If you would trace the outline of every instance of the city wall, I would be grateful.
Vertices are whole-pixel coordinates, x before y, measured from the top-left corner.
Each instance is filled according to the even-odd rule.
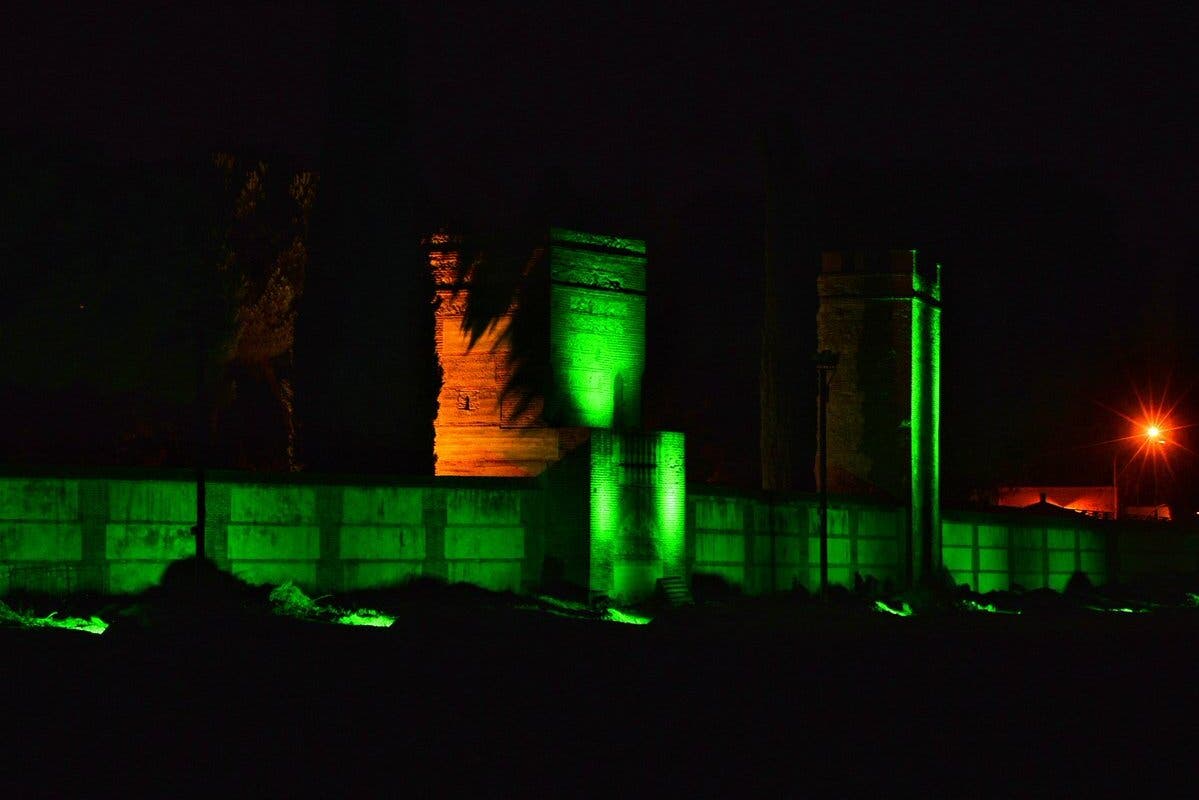
[[[342,591],[383,587],[420,575],[473,583],[495,590],[533,591],[540,578],[544,495],[535,482],[496,478],[443,478],[400,484],[377,481],[279,476],[271,481],[252,474],[214,473],[206,483],[206,554],[224,569],[253,584],[293,581],[312,590]],[[196,485],[192,475],[183,472],[133,477],[100,474],[20,476],[0,475],[0,593],[13,590],[137,592],[157,583],[170,561],[193,555]]]
[[[254,584],[292,581],[316,591],[345,591],[395,585],[418,575],[470,582],[490,589],[535,592],[550,579],[604,594],[596,576],[656,572],[695,575],[717,575],[751,595],[819,585],[819,515],[814,495],[778,496],[692,484],[685,488],[682,554],[673,553],[671,540],[612,539],[594,466],[583,461],[540,479],[444,478],[400,481],[214,472],[206,485],[206,552],[224,569]],[[195,483],[191,473],[110,471],[72,474],[0,474],[0,595],[16,590],[137,592],[157,583],[169,562],[194,553]],[[1016,587],[1062,589],[1077,570],[1097,584],[1199,577],[1199,531],[1176,523],[1113,522],[1030,515],[1019,511],[944,511],[942,559],[955,582],[983,592]],[[852,586],[856,575],[899,586],[907,509],[833,496],[829,511],[829,578],[836,584]],[[629,514],[641,514],[635,489]],[[601,463],[607,451],[597,450],[587,458]],[[645,592],[653,582],[637,580],[636,591]],[[658,549],[660,564],[650,564],[647,554]],[[630,476],[631,486],[656,483]],[[621,580],[612,577],[612,594],[619,594]]]

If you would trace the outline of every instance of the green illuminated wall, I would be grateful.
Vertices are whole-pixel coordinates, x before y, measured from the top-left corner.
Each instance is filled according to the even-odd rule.
[[[694,522],[689,534],[695,545],[689,568],[692,573],[718,575],[749,594],[763,594],[790,590],[797,585],[814,591],[819,585],[819,512],[817,499],[810,495],[776,496],[755,496],[710,486],[692,486],[688,498]],[[908,524],[907,508],[836,498],[831,501],[829,511],[829,579],[832,584],[852,587],[855,573],[898,585],[903,579],[903,560]]]
[[[659,577],[685,575],[686,541],[686,500],[684,434],[671,432],[631,433],[594,430],[590,441],[590,546],[588,589],[594,595],[606,595],[620,602],[634,602],[653,596]]]
[[[559,396],[550,405],[558,409],[560,425],[603,428],[637,426],[641,415],[641,388],[645,356],[645,242],[553,228],[550,239],[551,310],[550,351],[551,366]]]
[[[1152,523],[1137,531],[1128,525],[1096,525],[1081,517],[1076,520],[997,513],[952,510],[942,519],[943,561],[955,583],[980,591],[1050,588],[1062,591],[1074,572],[1083,572],[1098,586],[1110,580],[1112,564],[1119,564],[1119,575],[1129,577],[1166,576],[1194,570],[1199,552],[1199,534],[1181,530],[1163,534],[1158,525],[1155,542]],[[687,498],[694,521],[688,533],[695,549],[687,567],[692,574],[718,575],[751,595],[787,590],[798,584],[813,592],[819,585],[819,522],[817,500],[813,496],[768,497],[707,486],[693,486]],[[834,496],[829,509],[829,582],[851,588],[856,574],[896,587],[904,582],[909,509]]]
[[[419,574],[504,590],[539,591],[548,559],[562,562],[556,579],[625,602],[647,598],[661,575],[717,574],[753,595],[818,585],[818,501],[815,495],[766,495],[705,485],[685,486],[682,434],[594,432],[594,439],[539,480],[445,478],[412,483],[373,481],[330,483],[290,476],[264,483],[262,476],[219,472],[208,485],[208,546],[218,565],[252,582],[294,581],[318,593],[388,586]],[[25,475],[0,474],[0,595],[19,589],[60,593],[84,590],[132,593],[156,584],[170,561],[193,553],[194,486],[187,474],[163,472],[140,477]],[[1065,587],[1073,572],[1083,571],[1094,584],[1193,575],[1199,571],[1199,533],[1188,526],[1121,521],[1108,523],[1011,513],[947,510],[941,523],[942,558],[954,581],[980,591]],[[834,495],[829,506],[831,582],[852,587],[855,573],[897,585],[904,579],[908,508]]]
[[[206,551],[219,566],[251,583],[281,583],[289,580],[313,590],[338,591],[394,585],[414,576],[427,575],[502,590],[532,590],[539,580],[544,518],[542,490],[533,482],[492,479],[447,478],[430,485],[324,483],[306,478],[281,476],[272,481],[248,474],[216,473],[207,485]],[[20,589],[60,593],[81,590],[135,593],[158,583],[169,562],[194,554],[195,487],[190,474],[168,473],[173,479],[95,476],[61,478],[0,475],[0,593]]]
[[[686,551],[686,497],[685,442],[684,434],[677,432],[664,432],[656,434],[658,440],[655,453],[656,469],[654,477],[654,503],[659,551],[664,576],[683,576]]]
[[[1076,522],[1059,518],[1048,519],[1032,515],[993,515],[981,512],[948,511],[942,524],[943,562],[955,583],[968,585],[977,591],[1009,590],[1015,586],[1031,589],[1047,588],[1062,591],[1075,572],[1084,572],[1096,586],[1108,582],[1108,534],[1081,518]]]

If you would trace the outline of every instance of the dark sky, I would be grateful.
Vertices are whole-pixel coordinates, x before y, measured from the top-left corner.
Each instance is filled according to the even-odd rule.
[[[790,110],[801,127],[811,159],[817,166],[847,160],[884,164],[905,161],[975,165],[1040,165],[1071,170],[1084,179],[1105,184],[1136,212],[1128,225],[1138,236],[1165,237],[1187,217],[1184,200],[1196,191],[1187,104],[1198,85],[1186,54],[1194,29],[1185,19],[1147,10],[1125,15],[1004,4],[1004,8],[888,13],[837,4],[737,4],[710,9],[659,4],[552,10],[533,4],[511,11],[447,1],[407,8],[409,69],[412,144],[427,175],[445,195],[487,208],[519,201],[534,173],[548,164],[567,165],[579,184],[605,188],[643,181],[662,195],[686,196],[715,180],[756,187],[761,167],[755,141],[762,118],[773,109]],[[336,14],[329,3],[216,4],[216,9],[193,10],[156,4],[117,4],[115,10],[49,3],[5,15],[3,103],[13,127],[90,140],[115,157],[154,158],[223,139],[270,145],[313,157],[319,153],[324,119],[327,60]]]
[[[612,216],[665,251],[651,324],[659,389],[669,387],[670,400],[649,400],[661,423],[698,429],[756,409],[756,314],[761,269],[762,125],[776,111],[792,115],[815,175],[814,195],[847,193],[845,174],[892,186],[875,172],[908,176],[912,193],[941,195],[926,235],[947,254],[945,402],[947,466],[966,472],[1004,446],[1028,456],[1098,440],[1106,419],[1123,435],[1123,422],[1097,404],[1127,409],[1132,390],[1186,389],[1199,359],[1185,297],[1194,296],[1197,240],[1192,218],[1199,196],[1190,109],[1199,88],[1188,54],[1196,30],[1182,14],[1009,4],[981,10],[959,3],[928,11],[871,9],[841,4],[529,4],[514,8],[440,1],[406,8],[409,132],[423,195],[460,219],[495,222],[512,217],[547,170],[559,170],[591,204],[631,210]],[[332,3],[217,4],[215,8],[133,3],[82,9],[76,4],[38,4],[7,16],[0,44],[0,103],[10,130],[95,147],[108,158],[148,161],[220,146],[255,146],[319,160],[327,103],[327,68],[336,16]],[[734,424],[712,447],[730,461],[756,462],[756,427]]]

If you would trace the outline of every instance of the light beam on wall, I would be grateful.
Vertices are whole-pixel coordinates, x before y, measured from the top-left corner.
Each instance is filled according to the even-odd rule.
[[[562,424],[602,428],[632,426],[640,422],[640,395],[645,356],[645,243],[639,240],[594,235],[553,228],[550,249],[551,295],[551,368],[564,395],[559,399],[565,413]]]

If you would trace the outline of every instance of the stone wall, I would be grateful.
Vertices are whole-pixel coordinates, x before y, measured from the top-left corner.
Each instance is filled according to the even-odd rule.
[[[384,587],[421,575],[467,582],[493,589],[529,592],[570,588],[631,603],[652,594],[657,578],[669,575],[718,575],[751,595],[819,587],[819,498],[810,494],[779,495],[683,484],[682,435],[665,433],[621,434],[599,430],[571,456],[537,479],[439,478],[419,481],[237,473],[214,473],[207,484],[206,550],[219,566],[252,583],[294,582],[317,593]],[[195,483],[187,472],[114,471],[70,474],[0,474],[0,594],[23,589],[56,593],[79,591],[135,592],[156,584],[170,562],[194,553]],[[1084,572],[1093,583],[1182,581],[1199,586],[1199,529],[1180,524],[1030,515],[1022,512],[948,510],[942,522],[944,563],[954,581],[982,592],[1020,587],[1063,589],[1073,573]],[[851,587],[857,574],[897,588],[905,582],[907,508],[833,495],[829,511],[829,580]]]
[[[819,588],[819,501],[812,495],[755,495],[692,485],[689,490],[689,536],[694,542],[689,572],[718,575],[752,595],[791,590],[798,585],[810,590]],[[829,582],[852,587],[856,573],[876,578],[882,584],[900,586],[904,578],[902,556],[907,527],[906,508],[834,498],[830,501],[828,521]]]
[[[434,423],[435,475],[522,477],[538,475],[559,458],[559,432],[539,422],[542,400],[537,398],[520,414],[515,413],[522,397],[505,393],[512,349],[508,336],[516,311],[513,305],[474,341],[463,325],[473,276],[459,273],[457,244],[448,234],[438,234],[429,241],[428,260],[436,287],[435,346],[443,374],[438,413]]]
[[[1126,520],[1104,521],[1062,515],[1044,516],[998,509],[987,511],[944,510],[941,525],[943,563],[954,583],[982,592],[1022,588],[1063,590],[1074,573],[1082,572],[1097,586],[1112,582],[1147,584],[1182,583],[1199,589],[1199,530],[1177,524]],[[810,495],[784,496],[746,493],[692,485],[688,495],[688,574],[718,575],[751,595],[788,590],[798,584],[812,591],[819,586],[819,527],[818,498]],[[835,585],[853,586],[856,574],[895,586],[903,586],[907,509],[833,495],[829,510],[829,581]]]
[[[1107,549],[1109,536],[1107,532],[1091,525],[1083,518],[1045,517],[1021,513],[950,511],[944,513],[942,529],[944,565],[957,584],[967,584],[977,591],[1008,590],[1018,586],[1028,589],[1049,588],[1061,591],[1075,572],[1083,572],[1097,585],[1109,581]]]
[[[474,337],[464,327],[471,292],[480,290],[479,277],[460,267],[456,240],[446,234],[434,235],[428,242],[428,263],[436,284],[435,347],[444,374],[435,429],[436,475],[534,477],[571,451],[581,428],[637,427],[641,420],[641,388],[645,356],[645,244],[640,241],[552,228],[545,251],[546,267],[524,277],[536,290],[548,293],[548,320],[537,321],[548,362],[548,397],[520,395],[507,387],[514,367],[511,335],[519,313],[515,300]]]
[[[492,479],[447,479],[413,485],[282,476],[271,481],[249,474],[217,473],[207,483],[206,549],[220,566],[251,583],[278,583],[289,580],[312,590],[342,591],[394,585],[414,576],[427,575],[502,590],[533,590],[539,582],[544,534],[543,494],[533,482]],[[135,592],[156,584],[170,561],[194,554],[195,484],[184,472],[168,478],[93,476],[0,476],[0,592],[22,589],[56,592],[80,590]]]

